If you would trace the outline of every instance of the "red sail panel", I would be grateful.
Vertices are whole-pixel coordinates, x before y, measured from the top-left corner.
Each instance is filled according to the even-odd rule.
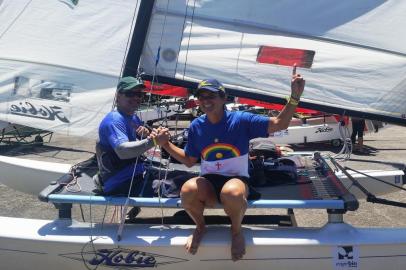
[[[149,81],[145,81],[146,91],[144,92],[148,92],[153,94],[160,95],[178,97],[188,97],[188,92],[186,88],[182,87],[174,86],[168,84],[164,84],[154,83],[153,86],[152,90],[151,88],[151,84]]]
[[[239,103],[253,106],[257,106],[262,107],[266,109],[275,110],[281,111],[285,105],[270,103],[262,101],[254,100],[253,99],[243,98],[239,97],[238,100]],[[301,113],[309,114],[314,115],[319,115],[322,113],[321,112],[313,110],[301,108],[297,107],[299,108],[296,108],[296,112]]]
[[[308,50],[287,48],[268,46],[260,46],[257,56],[257,62],[262,63],[287,66],[293,66],[295,63],[298,67],[307,68],[311,68],[314,59],[315,51]]]

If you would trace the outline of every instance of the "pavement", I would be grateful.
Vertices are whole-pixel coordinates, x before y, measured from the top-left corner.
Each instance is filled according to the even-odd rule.
[[[401,168],[406,162],[406,127],[390,125],[376,133],[365,134],[364,141],[367,153],[351,155],[351,159],[340,163],[345,166],[357,169],[384,169],[388,170]],[[81,162],[94,154],[94,140],[54,135],[50,141],[40,145],[0,145],[0,154],[24,158],[73,164]],[[47,219],[55,219],[57,214],[53,205],[41,202],[34,196],[12,190],[4,185],[0,184],[0,215],[13,217]],[[358,211],[345,213],[344,220],[352,225],[362,227],[406,227],[406,212],[404,208],[374,204],[361,201]],[[296,220],[299,226],[314,227],[320,226],[327,222],[326,210],[295,209]],[[323,154],[336,155],[341,148],[334,148],[328,144],[318,143],[288,146],[296,151],[318,151]],[[93,206],[91,212],[88,206],[82,206],[86,221],[90,218],[94,221],[101,219],[105,210],[103,206]],[[150,216],[159,217],[163,214],[170,215],[177,211],[172,209],[142,209],[141,216]],[[249,209],[247,214],[275,215],[286,214],[286,209]],[[383,196],[382,198],[406,203],[406,191],[400,191]],[[73,214],[76,219],[81,220],[82,216],[78,206],[74,206]],[[208,210],[207,213],[224,215],[223,210]],[[112,215],[113,209],[108,209],[108,215]]]

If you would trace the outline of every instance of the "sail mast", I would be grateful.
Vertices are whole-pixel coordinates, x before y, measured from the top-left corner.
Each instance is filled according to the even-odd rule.
[[[133,33],[130,46],[125,62],[125,67],[123,72],[123,76],[136,76],[138,72],[138,67],[146,38],[147,37],[148,29],[155,1],[156,0],[141,0],[141,1]]]

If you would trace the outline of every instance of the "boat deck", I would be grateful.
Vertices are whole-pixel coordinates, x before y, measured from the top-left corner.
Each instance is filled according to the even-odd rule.
[[[274,183],[269,183],[259,187],[255,187],[256,196],[248,198],[248,208],[273,208],[296,209],[321,209],[347,211],[355,211],[358,207],[358,201],[341,183],[321,156],[316,158],[308,156],[306,157],[296,157],[292,158],[297,167],[297,175],[290,181],[282,182],[275,179]],[[148,175],[149,170],[161,170],[160,175],[164,176],[167,169],[169,171],[168,176],[175,174],[179,177],[182,172],[185,181],[191,176],[199,174],[195,171],[186,171],[187,168],[182,165],[176,164],[170,164],[168,169],[151,166],[147,171],[144,183],[137,183],[142,186],[140,197],[132,197],[105,196],[97,194],[97,189],[92,178],[93,173],[89,173],[84,170],[80,172],[78,177],[74,177],[70,174],[66,175],[57,181],[53,182],[40,193],[40,200],[55,204],[81,204],[104,205],[114,205],[118,206],[123,205],[145,207],[172,208],[182,208],[181,201],[178,197],[170,198],[151,196],[152,190],[153,177]]]

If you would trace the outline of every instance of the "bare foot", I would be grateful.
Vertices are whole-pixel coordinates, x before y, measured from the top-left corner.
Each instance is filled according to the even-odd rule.
[[[200,243],[206,231],[205,227],[204,229],[195,229],[195,230],[192,235],[189,236],[185,245],[186,250],[193,255],[196,254],[197,251]]]
[[[245,250],[245,240],[244,236],[241,231],[240,233],[232,235],[231,254],[232,260],[235,261],[239,260],[242,258],[246,251]]]

